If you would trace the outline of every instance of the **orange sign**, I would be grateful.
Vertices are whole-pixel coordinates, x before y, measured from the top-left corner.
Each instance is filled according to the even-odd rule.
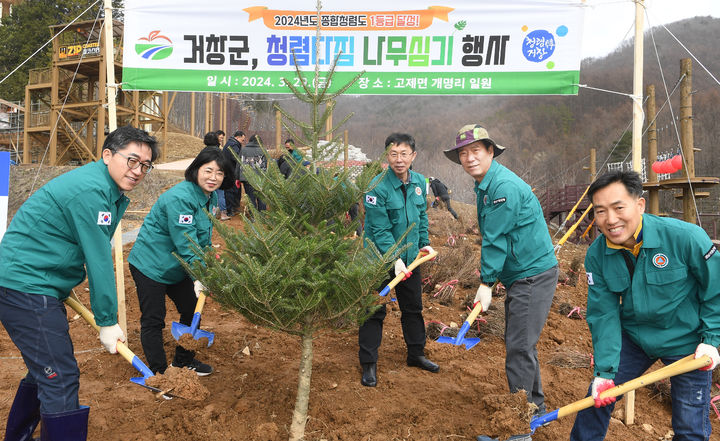
[[[349,11],[335,12],[329,11],[320,13],[321,29],[327,31],[339,30],[368,31],[413,30],[419,30],[428,28],[436,18],[448,22],[448,14],[455,8],[440,6],[431,6],[424,10],[394,11]],[[312,11],[271,10],[264,6],[256,6],[243,9],[249,14],[250,22],[261,18],[267,28],[277,30],[303,30],[314,29],[317,24],[317,13]]]

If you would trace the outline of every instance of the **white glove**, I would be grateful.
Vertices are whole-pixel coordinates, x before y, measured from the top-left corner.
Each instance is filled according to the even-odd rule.
[[[481,284],[478,289],[475,297],[473,303],[473,308],[479,301],[482,306],[481,312],[487,311],[491,303],[492,297],[492,288],[484,284]]]
[[[595,377],[592,384],[592,396],[595,401],[595,407],[597,408],[605,406],[612,403],[616,401],[616,397],[598,398],[599,394],[604,391],[611,388],[615,387],[614,381],[610,379],[607,379],[599,377]]]
[[[118,324],[113,325],[100,327],[100,340],[105,349],[110,353],[113,354],[117,353],[116,345],[118,340],[122,342],[127,341],[122,330]]]
[[[197,281],[194,281],[194,291],[197,299],[198,296],[199,298],[199,294],[207,289],[205,287],[199,280],[195,280]]]
[[[420,249],[419,251],[427,254],[431,254],[435,253],[435,251],[432,247],[428,245]],[[432,261],[434,260],[438,257],[436,256],[429,260]]]
[[[717,348],[713,346],[703,343],[701,343],[697,346],[694,357],[696,359],[700,358],[705,355],[709,356],[712,361],[712,364],[705,367],[698,369],[704,371],[713,370],[720,362],[720,355]]]
[[[398,259],[395,263],[394,271],[396,276],[404,272],[405,276],[402,280],[404,280],[403,281],[408,279],[412,274],[412,272],[408,270],[405,264],[402,259]]]

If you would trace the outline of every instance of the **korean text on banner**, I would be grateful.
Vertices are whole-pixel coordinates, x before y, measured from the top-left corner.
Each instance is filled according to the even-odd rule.
[[[330,90],[336,90],[363,70],[365,74],[346,93],[358,95],[511,95],[578,94],[581,41],[584,7],[582,0],[454,0],[434,2],[368,0],[358,3],[335,0],[324,0],[320,18],[321,35],[318,42],[314,31],[318,22],[314,0],[274,0],[270,2],[229,2],[225,0],[177,0],[171,3],[161,0],[126,0],[123,60],[123,89],[261,93],[290,93],[282,78],[298,86],[313,79],[315,59],[325,72],[340,53]],[[303,72],[303,79],[296,78],[294,66],[295,60]],[[330,79],[318,78],[321,84]]]
[[[7,228],[8,203],[9,193],[10,156],[10,152],[0,152],[0,242]]]

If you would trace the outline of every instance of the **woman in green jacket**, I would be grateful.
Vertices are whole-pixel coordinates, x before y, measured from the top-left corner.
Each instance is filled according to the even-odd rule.
[[[222,151],[214,147],[207,147],[201,151],[185,172],[185,180],[171,188],[159,197],[144,221],[128,259],[131,273],[136,285],[141,313],[141,342],[150,369],[154,372],[163,373],[167,367],[162,331],[165,326],[165,293],[169,296],[180,314],[180,323],[190,326],[197,300],[197,296],[204,288],[199,281],[193,281],[175,256],[176,255],[189,264],[198,258],[192,251],[190,239],[202,247],[211,246],[212,223],[204,210],[214,215],[217,210],[217,196],[215,192],[220,186],[228,170]],[[212,367],[195,359],[195,352],[177,345],[171,366],[193,369],[200,377],[213,373]]]

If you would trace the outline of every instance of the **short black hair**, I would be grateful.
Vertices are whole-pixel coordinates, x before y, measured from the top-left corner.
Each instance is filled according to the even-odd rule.
[[[225,176],[229,176],[232,172],[226,160],[223,152],[217,146],[208,146],[203,149],[186,169],[184,174],[185,180],[198,184],[198,170],[204,165],[213,161],[215,161],[225,174]]]
[[[158,154],[157,139],[153,136],[150,135],[144,130],[127,125],[118,128],[106,136],[103,146],[103,150],[108,149],[115,152],[125,149],[129,143],[134,142],[147,144],[151,150],[151,162],[157,158]]]
[[[237,130],[233,133],[233,137],[240,137],[245,135],[245,133],[241,130]]]
[[[209,132],[204,135],[204,137],[203,141],[206,146],[218,146],[219,144],[219,139],[216,132]]]
[[[391,144],[399,145],[402,144],[406,144],[411,147],[412,151],[415,151],[416,147],[415,146],[415,140],[411,135],[402,133],[393,133],[387,137],[385,141],[385,149],[389,148]]]
[[[254,134],[249,138],[249,142],[252,143],[256,143],[260,144],[262,142],[260,137],[258,134]]]
[[[619,182],[623,184],[630,195],[637,198],[642,197],[643,191],[642,179],[638,173],[634,171],[610,171],[599,177],[591,184],[588,190],[588,197],[592,203],[594,194],[598,191],[614,183]]]
[[[285,144],[289,144],[287,143],[294,145],[295,143],[293,139],[292,138],[288,138],[285,142]]]
[[[221,135],[224,136],[226,135],[224,131],[220,129],[215,132],[218,137]]]

